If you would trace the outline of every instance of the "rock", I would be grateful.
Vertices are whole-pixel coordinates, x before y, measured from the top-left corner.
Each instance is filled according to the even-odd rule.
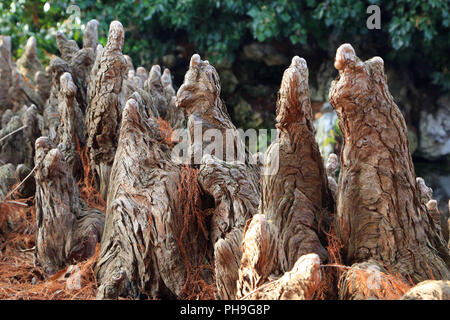
[[[231,70],[226,69],[224,70],[220,70],[218,71],[221,81],[222,89],[222,93],[225,95],[230,95],[235,91],[236,87],[239,83],[238,79],[237,78],[233,73]]]
[[[421,118],[419,128],[419,133],[420,137],[419,144],[419,150],[420,155],[429,160],[435,160],[450,155],[450,95],[446,95],[438,99],[437,103],[439,107],[435,113],[430,113],[426,110],[422,110],[420,116]]]
[[[264,62],[268,66],[274,66],[285,65],[289,63],[289,59],[285,56],[277,51],[272,45],[264,43],[256,43],[256,42],[249,45],[243,47],[243,59],[259,62]]]
[[[450,300],[450,281],[444,280],[428,280],[419,283],[408,291],[400,300]]]

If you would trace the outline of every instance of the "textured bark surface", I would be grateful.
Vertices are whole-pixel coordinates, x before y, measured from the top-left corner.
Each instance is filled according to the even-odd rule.
[[[11,101],[10,97],[8,93],[13,81],[12,76],[12,67],[11,44],[11,38],[8,36],[0,36],[0,111],[2,112],[12,107]]]
[[[96,245],[100,240],[103,229],[104,215],[100,210],[88,208],[80,198],[77,184],[73,175],[76,155],[74,147],[75,142],[74,117],[74,108],[73,104],[76,91],[76,87],[69,73],[65,73],[61,76],[60,103],[60,112],[63,116],[64,122],[60,134],[61,142],[57,148],[48,137],[42,137],[36,140],[35,148],[36,152],[35,160],[36,166],[35,178],[36,182],[36,212],[38,232],[36,244],[36,250],[38,261],[47,273],[53,273],[68,264],[88,258],[94,253]]]
[[[188,117],[187,126],[191,140],[190,150],[192,163],[198,165],[204,155],[210,153],[220,160],[227,161],[238,160],[246,164],[249,178],[253,184],[259,187],[259,170],[257,165],[251,163],[252,157],[245,146],[243,141],[231,120],[224,103],[220,98],[220,81],[216,70],[207,60],[203,61],[197,53],[191,57],[189,69],[186,74],[182,85],[177,92],[177,108],[183,108],[186,112]],[[220,142],[208,140],[206,137],[202,139],[205,132],[210,129],[214,129],[220,131],[222,138],[222,154],[211,153]],[[227,153],[235,156],[231,159],[227,158]],[[195,133],[200,131],[200,136],[195,139]],[[229,136],[227,144],[227,135]]]
[[[313,253],[302,256],[298,259],[291,270],[287,272],[280,278],[269,282],[264,287],[260,287],[257,291],[245,297],[245,299],[256,300],[309,300],[313,298],[313,296],[319,285],[321,277],[320,268],[320,259],[318,255]]]
[[[338,186],[336,180],[336,173],[338,166],[338,158],[336,154],[332,153],[331,153],[327,159],[326,168],[328,184],[329,189],[334,201],[336,201],[337,192]]]
[[[348,44],[344,44],[337,50],[335,66],[339,71],[339,78],[333,82],[330,91],[330,102],[338,114],[340,128],[344,137],[344,144],[341,155],[341,169],[338,189],[337,204],[336,231],[344,247],[344,255],[347,265],[373,258],[383,264],[391,270],[404,276],[410,275],[415,282],[433,277],[437,279],[450,279],[450,259],[448,250],[439,234],[431,216],[419,198],[412,161],[409,150],[407,131],[405,122],[388,89],[382,58],[376,57],[362,63],[356,55],[353,48]]]
[[[35,76],[37,72],[44,72],[44,69],[38,57],[36,44],[36,40],[34,37],[30,37],[27,42],[23,50],[22,56],[17,60],[16,64],[19,71],[27,80],[27,81],[33,85],[35,85]]]
[[[247,296],[259,287],[269,281],[269,275],[277,268],[279,247],[279,235],[276,227],[261,214],[257,214],[248,223],[244,231],[244,235],[242,243],[242,256],[239,268],[239,279],[237,285],[237,299]]]
[[[166,118],[174,129],[181,128],[186,126],[185,119],[184,110],[177,107],[176,102],[176,93],[173,87],[171,74],[169,69],[166,68],[161,76],[161,82],[164,89],[164,93],[168,104],[168,110]]]
[[[237,162],[228,162],[222,161],[213,156],[207,154],[203,157],[198,176],[198,182],[205,191],[213,197],[215,202],[211,220],[210,231],[210,238],[213,245],[218,239],[222,238],[235,227],[242,231],[248,219],[251,219],[258,209],[260,198],[258,191],[258,187],[249,176],[247,168],[245,164]]]
[[[26,151],[23,147],[24,137],[24,133],[21,129],[23,125],[22,121],[18,115],[14,115],[10,120],[7,125],[0,130],[0,137],[3,137],[3,139],[0,143],[0,161],[3,163],[11,163],[15,165],[23,163]]]
[[[73,171],[68,173],[76,177],[76,173],[81,171],[82,169],[80,157],[76,147],[76,112],[77,102],[75,98],[77,88],[72,78],[71,74],[66,72],[60,77],[60,91],[58,94],[58,110],[60,115],[61,123],[58,138],[58,147],[63,153],[65,161]]]
[[[145,83],[144,88],[150,95],[153,101],[154,105],[158,111],[159,116],[165,120],[169,115],[169,101],[167,100],[165,90],[161,81],[161,69],[159,65],[154,65],[151,69],[148,78]],[[143,78],[136,75],[136,79],[137,77],[142,83]]]
[[[3,201],[8,193],[15,182],[16,181],[14,172],[15,168],[13,164],[9,163],[4,165],[0,166],[0,201]]]
[[[333,202],[328,190],[327,178],[317,143],[315,142],[308,82],[308,71],[305,59],[294,57],[290,66],[284,73],[277,103],[277,122],[276,126],[279,132],[279,140],[274,142],[267,151],[266,155],[269,166],[278,160],[278,170],[262,176],[262,194],[261,213],[273,222],[279,231],[282,250],[279,252],[282,270],[286,271],[290,270],[301,256],[310,253],[317,253],[324,262],[327,258],[328,254],[320,242],[318,234],[319,223],[326,224],[326,209]]]
[[[40,127],[39,129],[38,111],[36,106],[33,105],[26,109],[23,119],[23,124],[25,127],[23,132],[24,144],[23,149],[24,147],[24,164],[29,168],[34,168],[35,144],[36,139],[41,136]]]
[[[202,235],[198,233],[195,223],[186,223],[189,205],[180,201],[184,198],[179,193],[187,190],[180,190],[182,174],[180,167],[174,165],[170,158],[170,149],[161,138],[155,121],[149,118],[145,107],[130,99],[124,108],[118,146],[111,174],[111,181],[108,193],[105,232],[102,240],[99,257],[96,267],[96,272],[99,283],[98,298],[116,298],[120,295],[137,297],[140,292],[154,298],[175,297],[180,295],[186,280],[187,264],[194,267],[204,261],[195,261],[201,257],[198,250],[202,249]]]
[[[67,39],[65,35],[61,32],[57,32],[56,37],[56,43],[62,59],[70,63],[70,62],[74,56],[79,50],[80,49],[75,41]]]
[[[83,36],[83,48],[90,48],[95,52],[97,48],[98,44],[98,25],[99,25],[98,21],[94,19],[95,20],[90,20],[86,25]]]
[[[93,92],[86,115],[86,125],[88,137],[87,142],[87,146],[92,169],[96,176],[96,180],[99,190],[105,199],[107,193],[109,177],[116,149],[120,123],[121,112],[123,105],[123,100],[122,85],[127,67],[125,58],[122,54],[122,50],[124,38],[124,30],[122,25],[117,21],[113,21],[110,26],[107,44],[101,54],[100,60],[97,70],[93,70],[95,77]]]
[[[47,99],[43,113],[43,119],[44,125],[43,134],[49,138],[53,142],[57,143],[58,129],[61,123],[60,116],[58,109],[58,94],[60,90],[60,79],[63,73],[71,71],[69,64],[61,58],[57,57],[51,60],[49,65],[47,69],[48,74],[51,76],[52,82],[49,98]]]
[[[12,109],[17,110],[21,108],[25,105],[29,105],[34,104],[38,107],[38,110],[42,110],[44,105],[44,101],[40,94],[36,89],[34,85],[30,81],[30,79],[25,79],[19,71],[16,66],[13,65],[12,70],[12,84],[8,92],[13,106]]]
[[[277,253],[280,249],[278,239],[278,234],[275,226],[264,218],[262,214],[256,214],[246,227],[242,244],[242,257],[239,272],[239,276],[237,294],[237,299],[274,300],[307,300],[312,298],[319,284],[321,278],[320,269],[320,257],[316,254],[308,254],[303,256],[298,259],[291,270],[285,273],[277,279],[270,279],[270,275],[277,267]]]
[[[236,290],[237,271],[239,266],[239,249],[237,238],[244,228],[246,221],[256,213],[260,200],[259,168],[251,162],[252,158],[238,132],[232,122],[220,97],[220,85],[217,71],[206,61],[202,61],[198,55],[193,55],[183,83],[177,94],[176,105],[173,105],[174,99],[169,100],[168,120],[176,126],[181,126],[183,122],[183,109],[188,114],[188,128],[190,140],[190,152],[189,156],[194,165],[200,165],[198,176],[198,181],[203,190],[214,199],[214,207],[209,211],[212,215],[209,226],[209,240],[215,248],[216,281],[220,298],[234,298]],[[166,97],[171,97],[173,90],[170,79],[170,73],[166,71],[161,78],[161,82],[165,90]],[[202,135],[209,129],[214,129],[216,133],[220,133],[220,141],[210,140]],[[228,151],[234,151],[234,158],[230,159],[226,157]],[[232,253],[237,253],[231,261],[224,259]],[[222,149],[214,150],[216,146],[221,143]]]
[[[450,281],[438,280],[428,280],[419,283],[408,291],[400,300],[450,300]]]
[[[241,249],[242,235],[243,234],[242,230],[238,228],[234,228],[232,231],[226,234],[225,238],[221,238],[215,243],[214,250],[215,268],[216,284],[218,291],[218,298],[221,299],[231,300],[236,298],[237,284],[239,277],[239,270],[242,253]]]

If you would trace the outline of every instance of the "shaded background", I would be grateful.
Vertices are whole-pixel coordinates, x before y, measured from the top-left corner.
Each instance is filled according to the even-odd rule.
[[[3,0],[0,6],[0,34],[12,36],[14,56],[19,57],[28,37],[34,35],[38,42],[39,54],[45,65],[57,52],[55,34],[60,31],[81,44],[84,26],[91,18],[99,21],[100,42],[105,45],[109,23],[116,19],[121,21],[126,30],[124,52],[132,57],[135,67],[144,66],[148,71],[154,63],[171,69],[176,87],[181,85],[191,55],[196,52],[215,65],[221,78],[222,96],[236,125],[241,128],[274,128],[276,95],[283,72],[294,55],[304,57],[308,61],[311,97],[315,119],[316,137],[324,157],[331,152],[339,152],[341,141],[339,126],[327,98],[330,81],[338,75],[333,66],[335,51],[344,42],[351,42],[360,58],[367,59],[377,55],[384,59],[390,89],[407,122],[411,147],[417,175],[422,176],[433,189],[442,213],[447,214],[447,202],[450,196],[450,76],[449,68],[450,52],[450,0],[376,1],[356,1],[348,0],[308,1],[210,0],[162,0],[142,1],[138,0],[106,1],[82,0],[70,2],[56,1]],[[381,7],[381,30],[366,29],[367,8],[371,3]]]

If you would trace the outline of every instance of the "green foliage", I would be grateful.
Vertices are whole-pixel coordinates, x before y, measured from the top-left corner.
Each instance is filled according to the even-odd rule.
[[[166,54],[175,52],[176,46],[187,47],[204,55],[213,62],[219,62],[224,59],[235,60],[241,46],[252,41],[279,41],[293,46],[302,44],[328,51],[330,34],[341,42],[352,42],[363,37],[385,51],[378,53],[396,63],[408,64],[418,59],[427,63],[433,71],[432,80],[443,88],[450,88],[449,72],[446,68],[449,64],[450,5],[448,0],[400,0],[390,1],[372,0],[366,1],[344,0],[309,0],[303,1],[281,0],[268,1],[258,0],[126,0],[117,1],[79,0],[73,3],[80,7],[81,21],[67,21],[70,15],[66,10],[70,4],[64,1],[40,0],[3,0],[0,6],[0,33],[12,35],[14,48],[18,48],[31,35],[35,35],[40,49],[56,54],[54,35],[58,29],[77,41],[81,41],[82,28],[88,20],[95,18],[100,22],[101,42],[105,42],[109,22],[118,18],[126,29],[126,39],[124,51],[134,59],[135,63],[149,66],[154,59]],[[367,8],[372,3],[381,7],[382,30],[370,30],[366,28]],[[48,11],[44,11],[46,3]]]

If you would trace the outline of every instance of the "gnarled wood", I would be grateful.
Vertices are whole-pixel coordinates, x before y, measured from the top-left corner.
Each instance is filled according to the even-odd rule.
[[[11,189],[16,180],[14,175],[15,169],[14,165],[10,163],[8,163],[0,166],[0,201],[3,201],[8,193]]]
[[[336,180],[336,172],[338,165],[338,158],[336,154],[332,153],[331,153],[327,159],[326,168],[328,184],[329,189],[334,201],[336,201],[337,192],[338,186]]]
[[[257,210],[259,203],[259,198],[258,187],[249,176],[247,168],[245,164],[237,162],[228,162],[222,161],[213,156],[207,154],[203,157],[198,176],[198,181],[204,190],[214,198],[215,202],[215,207],[211,221],[210,232],[210,237],[213,244],[219,239],[222,238],[235,227],[243,230],[246,222],[253,217]]]
[[[91,48],[95,52],[97,48],[98,44],[98,26],[99,24],[97,20],[94,19],[89,21],[86,25],[83,35],[83,48]]]
[[[428,280],[419,283],[408,291],[400,300],[450,300],[450,281],[438,280]]]
[[[58,109],[58,94],[60,90],[60,79],[63,73],[71,71],[70,65],[65,61],[57,56],[51,60],[49,65],[47,69],[47,73],[51,75],[52,83],[49,97],[46,102],[43,114],[43,119],[44,125],[43,134],[55,143],[57,143],[58,129],[61,123],[60,116]]]
[[[38,232],[36,246],[37,257],[46,272],[53,273],[68,264],[90,257],[95,251],[96,244],[100,240],[103,229],[104,217],[103,213],[96,209],[91,209],[80,199],[79,192],[74,173],[79,165],[78,155],[75,145],[75,97],[77,88],[72,79],[71,74],[66,72],[60,77],[59,112],[63,121],[59,134],[59,145],[55,148],[51,140],[45,136],[36,140],[35,148],[36,152],[35,160],[36,166],[36,209]]]
[[[123,105],[122,83],[124,78],[127,67],[125,58],[122,54],[122,50],[124,38],[124,29],[120,22],[114,20],[110,26],[107,44],[102,51],[98,69],[93,71],[95,75],[95,79],[92,96],[86,114],[86,126],[88,137],[87,142],[87,146],[92,169],[96,176],[96,181],[100,192],[106,200],[109,177],[114,158],[117,142],[120,122],[121,112]]]
[[[75,98],[77,88],[70,73],[66,72],[60,77],[60,90],[58,94],[58,109],[62,123],[61,124],[58,137],[58,147],[63,153],[65,161],[73,171],[70,173],[76,177],[76,173],[81,169],[81,163],[80,156],[77,150],[75,141],[76,133],[76,107],[77,102]]]
[[[321,277],[320,268],[320,257],[316,254],[312,253],[303,256],[298,259],[291,270],[287,272],[279,279],[271,281],[265,285],[260,287],[254,292],[245,297],[245,299],[256,300],[311,300],[319,285]]]
[[[78,45],[77,44],[74,40],[71,40],[67,39],[65,35],[61,32],[57,32],[56,36],[56,40],[58,49],[61,54],[61,58],[69,63],[71,62],[73,57],[79,49]]]
[[[261,214],[256,214],[247,224],[245,228],[242,244],[242,256],[239,268],[239,279],[237,285],[237,299],[247,296],[259,287],[267,282],[270,274],[277,269],[279,247],[279,235],[276,227]]]
[[[168,101],[168,113],[166,118],[174,129],[185,127],[185,117],[183,109],[178,108],[176,104],[176,93],[173,87],[171,74],[169,69],[165,68],[163,73],[161,76],[161,82],[164,89],[164,93],[167,101]]]
[[[12,106],[10,97],[8,93],[13,81],[12,76],[12,66],[11,43],[11,38],[8,36],[0,36],[0,111],[4,111],[11,108]]]
[[[27,42],[24,48],[22,56],[17,60],[16,64],[19,71],[27,80],[30,84],[35,85],[35,74],[40,71],[40,72],[44,72],[44,69],[39,59],[37,54],[36,39],[35,37],[30,37]]]
[[[38,111],[36,105],[31,105],[25,112],[23,119],[23,125],[26,126],[23,131],[24,145],[24,164],[29,168],[34,168],[34,160],[35,152],[34,148],[36,139],[41,136],[40,127],[39,129]]]
[[[215,271],[216,283],[218,291],[218,298],[226,300],[236,299],[237,283],[239,276],[239,270],[242,253],[241,249],[242,235],[243,234],[242,230],[238,228],[234,228],[232,231],[226,234],[225,238],[222,238],[215,242],[214,251]]]
[[[189,203],[183,203],[178,186],[181,185],[182,172],[179,167],[173,164],[170,158],[170,149],[164,142],[153,119],[149,118],[146,107],[130,98],[124,107],[117,151],[112,169],[107,200],[107,209],[105,231],[101,244],[98,262],[95,269],[99,284],[97,298],[104,299],[116,298],[120,295],[136,297],[142,292],[153,298],[172,297],[179,296],[186,281],[187,265],[188,260],[192,268],[205,261],[197,261],[201,256],[198,252],[202,246],[201,234],[196,233],[196,225],[192,224],[185,225],[186,213]]]
[[[17,116],[13,116],[6,126],[0,130],[0,138],[3,137],[4,138],[0,143],[0,161],[3,163],[11,163],[15,165],[23,163],[24,159],[25,150],[22,148],[24,140],[23,137],[24,134],[22,129],[23,125],[20,117],[16,115]]]
[[[404,276],[411,276],[414,281],[420,281],[433,276],[437,279],[450,279],[450,256],[442,238],[438,234],[432,218],[418,196],[413,165],[409,149],[406,125],[403,116],[393,100],[388,88],[382,59],[378,57],[363,62],[357,57],[353,48],[348,44],[344,44],[336,52],[335,66],[339,71],[339,78],[333,82],[330,91],[330,101],[339,118],[339,125],[344,137],[344,143],[341,155],[341,169],[339,181],[337,201],[336,231],[344,247],[344,256],[347,264],[365,261],[371,258],[380,262],[391,270]]]
[[[189,69],[186,74],[182,85],[177,92],[177,107],[185,110],[188,116],[188,120],[187,125],[190,137],[191,163],[195,165],[199,165],[204,154],[210,154],[219,141],[213,141],[203,138],[206,131],[210,129],[214,129],[221,133],[222,154],[212,154],[220,160],[227,161],[239,160],[247,165],[248,175],[254,185],[258,186],[257,192],[259,192],[259,170],[257,166],[252,163],[252,157],[231,120],[226,109],[226,106],[220,98],[220,81],[216,70],[207,60],[203,61],[197,53],[191,57]],[[195,137],[197,132],[201,133],[199,137]]]
[[[325,224],[325,209],[333,202],[328,190],[327,178],[317,143],[315,142],[308,83],[308,71],[305,60],[296,56],[292,60],[291,65],[284,73],[277,103],[277,127],[279,134],[279,139],[274,141],[267,151],[266,156],[268,165],[278,161],[278,170],[262,176],[262,200],[260,212],[273,222],[279,231],[281,247],[280,255],[285,256],[281,265],[283,271],[289,271],[301,256],[310,253],[317,253],[324,262],[329,255],[320,242],[318,234],[319,223]]]
[[[298,300],[304,300],[311,299],[319,285],[321,277],[320,268],[320,257],[316,254],[308,254],[303,256],[298,259],[291,270],[283,274],[280,278],[271,280],[269,276],[274,270],[278,269],[277,264],[277,251],[280,250],[278,238],[278,233],[275,226],[264,218],[262,214],[256,214],[246,227],[242,244],[242,257],[239,272],[237,298],[242,299],[269,300],[283,300],[287,299]]]
[[[169,110],[169,103],[166,97],[165,93],[164,88],[161,81],[161,69],[159,65],[154,65],[151,69],[147,80],[144,85],[145,90],[151,95],[154,104],[161,118],[165,119],[168,115]],[[142,81],[143,79],[140,77],[136,76]]]

